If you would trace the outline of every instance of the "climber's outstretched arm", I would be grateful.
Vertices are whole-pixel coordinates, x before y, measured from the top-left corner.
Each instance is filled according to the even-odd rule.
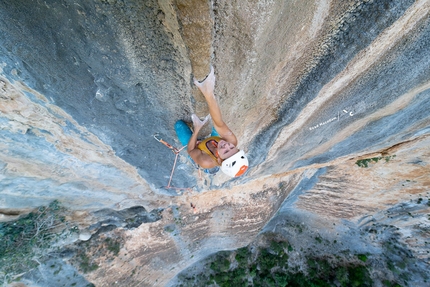
[[[198,87],[203,94],[207,102],[209,109],[210,114],[214,123],[214,127],[221,137],[226,141],[231,143],[236,146],[237,144],[237,139],[236,137],[224,121],[223,122],[221,111],[214,95],[215,78],[214,71],[213,67],[211,65],[211,70],[209,74],[205,80],[201,83],[194,79],[194,84]]]

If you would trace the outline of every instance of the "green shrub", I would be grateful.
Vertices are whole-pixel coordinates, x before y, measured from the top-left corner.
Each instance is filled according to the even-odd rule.
[[[232,284],[231,286],[246,286],[247,278],[247,276],[246,269],[242,268],[238,268],[230,272],[229,273],[230,280]]]
[[[208,263],[210,267],[210,274],[203,272],[202,280],[193,282],[192,286],[214,286],[215,284],[221,287],[252,286],[278,287],[291,286],[314,287],[343,286],[371,286],[372,282],[366,267],[356,263],[334,262],[326,258],[317,258],[304,255],[307,263],[307,272],[303,272],[297,267],[292,268],[287,265],[288,255],[285,251],[291,247],[286,241],[279,241],[272,239],[269,243],[269,247],[258,247],[253,252],[247,247],[241,248],[235,251],[229,252],[221,252],[214,256]],[[233,266],[227,258],[231,258],[233,254],[238,264],[237,268]],[[362,254],[358,254],[363,260]]]
[[[112,252],[115,256],[118,255],[118,254],[120,250],[120,241],[109,238],[106,238],[105,241],[107,244],[107,249]]]
[[[376,163],[380,160],[383,159],[385,159],[386,162],[388,162],[393,158],[397,156],[395,155],[392,156],[378,157],[377,157],[365,159],[360,160],[356,161],[356,163],[359,167],[363,167],[367,168],[369,163],[373,162],[372,161]]]
[[[259,263],[259,266],[261,271],[265,271],[265,270],[269,271],[274,267],[278,265],[278,260],[277,256],[270,253],[269,253],[267,249],[261,249],[260,252],[258,259]]]
[[[359,260],[364,261],[362,262],[366,262],[368,258],[367,257],[365,254],[358,254],[357,256]]]
[[[229,273],[219,273],[215,275],[214,278],[215,281],[218,285],[223,286],[229,283],[230,278],[228,274]]]
[[[236,251],[236,255],[235,258],[239,265],[242,266],[247,264],[248,256],[249,258],[250,253],[247,247],[242,247],[244,248],[241,248]]]
[[[392,282],[388,280],[383,280],[383,282],[384,286],[389,287],[401,287],[403,286],[395,282]]]
[[[348,272],[347,268],[342,266],[342,267],[337,268],[336,272],[335,273],[335,278],[338,280],[342,287],[347,287],[349,282],[348,276]]]
[[[15,278],[20,274],[25,273],[38,266],[50,252],[54,251],[53,244],[59,239],[67,236],[71,233],[76,231],[75,227],[68,229],[68,224],[65,220],[65,209],[56,199],[47,206],[43,206],[36,209],[30,213],[14,221],[0,223],[0,277],[9,282]]]
[[[230,261],[226,258],[219,257],[218,260],[213,261],[210,265],[210,269],[211,269],[215,272],[225,272],[229,270],[230,266]]]
[[[98,269],[99,266],[95,263],[91,262],[89,257],[83,252],[84,253],[80,253],[79,258],[80,256],[80,262],[79,266],[81,270],[85,273],[87,273],[95,270]]]
[[[289,284],[290,278],[289,273],[283,272],[277,272],[273,274],[273,278],[274,278],[278,285],[279,286],[287,286],[288,282]]]
[[[366,267],[362,266],[352,266],[348,268],[349,280],[349,286],[357,287],[360,286],[364,287],[365,286],[371,286],[372,282],[369,274]]]

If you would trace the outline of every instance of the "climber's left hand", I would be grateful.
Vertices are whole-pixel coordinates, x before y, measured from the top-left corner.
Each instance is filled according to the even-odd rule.
[[[207,122],[210,118],[210,115],[208,115],[202,120],[199,119],[197,115],[193,114],[192,114],[191,118],[192,118],[194,128],[194,132],[198,132]]]

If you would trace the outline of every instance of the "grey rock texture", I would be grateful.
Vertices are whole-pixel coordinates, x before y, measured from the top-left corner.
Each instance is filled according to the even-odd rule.
[[[110,286],[111,282],[121,281],[125,286],[164,286],[178,273],[213,252],[240,247],[250,243],[269,221],[276,225],[276,212],[280,209],[279,221],[286,220],[283,210],[293,208],[295,213],[332,219],[350,221],[356,230],[364,230],[367,216],[376,216],[378,225],[403,225],[384,216],[410,199],[417,200],[428,188],[428,147],[430,99],[430,3],[426,0],[350,0],[294,1],[90,0],[62,1],[0,0],[0,219],[6,220],[57,199],[76,212],[70,216],[85,230],[103,219],[83,216],[101,210],[119,210],[141,205],[145,210],[161,210],[161,219],[142,224],[132,230],[124,230],[124,255],[84,277],[98,286]],[[191,80],[203,78],[210,64],[214,65],[217,78],[216,93],[224,118],[239,139],[239,147],[249,153],[250,169],[244,177],[232,180],[221,174],[213,176],[201,175],[190,163],[184,150],[179,154],[176,168],[171,176],[175,154],[153,138],[154,134],[180,149],[173,127],[179,118],[189,122],[192,112],[204,117],[208,110]],[[411,249],[415,257],[428,264],[427,243],[413,245],[407,238],[408,231],[425,238],[428,219],[421,217],[420,228],[409,218],[399,239]],[[379,169],[362,169],[354,164],[356,160],[403,153]],[[369,189],[360,188],[363,178],[375,179],[365,184]],[[414,182],[410,189],[405,188],[407,179]],[[429,206],[421,206],[423,215]]]
[[[190,73],[189,60],[183,50],[174,45],[185,46],[182,42],[175,42],[174,36],[163,26],[164,13],[157,1],[131,1],[123,3],[119,2],[97,1],[92,2],[58,1],[43,2],[33,1],[2,1],[1,13],[2,21],[2,62],[7,65],[2,70],[14,80],[21,80],[47,97],[49,101],[67,112],[80,124],[99,137],[114,149],[116,155],[137,168],[140,174],[158,188],[165,184],[162,174],[169,174],[170,166],[165,158],[171,157],[170,152],[157,144],[151,136],[157,132],[167,136],[166,140],[173,141],[172,127],[177,119],[183,118],[191,112],[190,89]],[[158,154],[157,159],[152,156]]]
[[[313,163],[321,163],[350,154],[368,151],[392,144],[421,130],[418,126],[426,119],[428,68],[428,26],[425,10],[418,2],[412,7],[413,1],[304,2],[300,4],[272,2],[234,4],[220,1],[213,3],[214,39],[212,47],[211,12],[206,4],[194,10],[192,1],[181,1],[169,4],[165,1],[147,1],[143,4],[133,1],[57,2],[2,1],[2,50],[3,72],[12,80],[22,80],[70,115],[82,126],[112,148],[115,155],[137,169],[139,174],[157,191],[161,192],[171,169],[174,155],[150,136],[157,132],[168,142],[178,145],[172,126],[177,119],[189,119],[191,111],[203,115],[202,101],[191,84],[193,70],[201,78],[207,66],[212,48],[218,77],[217,94],[226,118],[240,138],[240,145],[249,152],[252,165],[250,177],[272,174]],[[177,168],[173,186],[192,188],[198,185],[190,168]],[[388,105],[409,95],[409,111],[398,111],[382,115]],[[380,127],[387,118],[395,128],[382,132]],[[341,133],[360,123],[363,127],[348,135]],[[412,112],[418,118],[405,122],[404,118]],[[312,151],[323,146],[325,150],[313,156]],[[197,34],[207,30],[205,39]],[[414,100],[411,94],[423,93]],[[422,110],[415,111],[413,105],[420,106]],[[171,189],[163,191],[174,195]]]

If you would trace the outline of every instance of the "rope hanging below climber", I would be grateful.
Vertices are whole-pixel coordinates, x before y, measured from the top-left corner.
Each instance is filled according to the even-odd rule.
[[[171,145],[162,139],[157,137],[160,135],[157,133],[156,132],[153,136],[156,140],[164,145],[170,149],[175,154],[175,158],[174,162],[170,176],[168,184],[165,188],[169,189],[182,190],[190,190],[190,188],[179,188],[171,186],[171,183],[176,165],[178,157],[180,153],[186,146],[183,146],[183,147],[179,149]]]

